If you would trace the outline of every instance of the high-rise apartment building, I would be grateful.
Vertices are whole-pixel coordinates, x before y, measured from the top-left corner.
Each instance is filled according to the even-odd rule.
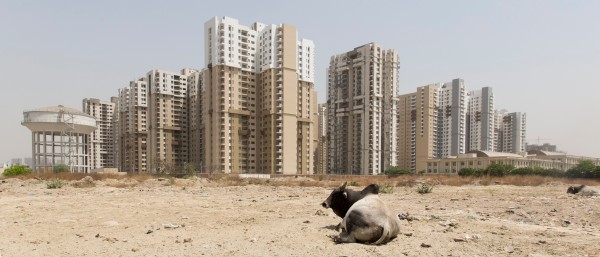
[[[511,113],[507,113],[502,116],[501,134],[500,138],[499,143],[502,147],[499,150],[500,152],[517,153],[517,154],[525,151],[526,143],[526,114],[519,112],[513,112]]]
[[[204,157],[202,167],[209,172],[244,173],[312,174],[314,168],[313,159],[317,141],[316,132],[316,93],[314,89],[314,45],[312,41],[298,38],[296,28],[288,24],[274,25],[255,23],[250,27],[243,26],[235,19],[224,17],[223,19],[213,18],[205,23],[205,61],[207,66],[202,75],[202,108]]]
[[[320,174],[327,174],[328,165],[327,164],[328,159],[327,148],[327,135],[328,137],[327,130],[328,123],[327,112],[327,103],[323,103],[318,105],[318,110],[317,114],[318,118],[318,146],[315,152],[315,173]]]
[[[467,135],[466,137],[467,147],[466,151],[476,150],[485,151],[494,151],[495,147],[494,132],[494,124],[495,120],[494,113],[494,97],[492,87],[485,87],[481,89],[469,92],[467,118]]]
[[[382,173],[387,168],[396,165],[397,102],[399,61],[397,52],[391,49],[386,50],[373,42],[356,48],[351,51],[331,57],[328,73],[328,129],[330,133],[328,144],[328,172],[335,173],[373,175]]]
[[[97,125],[98,129],[92,132],[90,138],[89,150],[90,156],[89,164],[91,169],[104,168],[114,168],[118,167],[118,155],[117,132],[116,128],[118,115],[118,111],[116,110],[118,98],[112,97],[110,102],[102,101],[94,98],[88,99],[87,98],[82,101],[83,105],[83,112],[96,118]]]
[[[202,84],[203,80],[201,76],[205,73],[197,72],[191,72],[188,76],[188,114],[189,120],[188,124],[189,128],[189,161],[193,166],[194,170],[198,171],[202,171],[203,158],[204,154],[203,139],[203,132],[204,132],[202,120]]]
[[[436,158],[438,144],[437,141],[437,126],[440,84],[433,84],[417,88],[416,92],[399,96],[398,111],[398,130],[397,135],[398,155],[397,166],[414,172],[421,171],[426,169],[426,159]]]
[[[118,104],[118,137],[119,171],[131,173],[144,173],[149,172],[149,167],[147,162],[149,158],[148,153],[148,138],[149,124],[148,119],[149,113],[148,109],[149,93],[148,83],[145,78],[141,78],[130,82],[128,87],[119,89]]]
[[[463,79],[455,79],[450,82],[444,83],[440,91],[438,118],[438,158],[444,158],[460,154],[465,152],[466,148],[466,131],[467,129],[466,118],[468,97],[466,91]]]

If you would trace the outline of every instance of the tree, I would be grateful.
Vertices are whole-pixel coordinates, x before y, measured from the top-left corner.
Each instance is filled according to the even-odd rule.
[[[196,173],[196,169],[194,164],[192,163],[185,163],[183,168],[185,173],[191,175],[195,175]]]
[[[566,173],[567,176],[573,178],[590,178],[595,177],[597,172],[594,171],[598,168],[597,167],[591,160],[582,160],[574,167],[568,170]]]
[[[13,176],[27,174],[31,173],[31,170],[27,167],[23,165],[14,165],[9,168],[5,169],[3,173],[4,176]]]
[[[53,166],[53,172],[56,173],[68,172],[70,171],[69,166],[68,166],[65,164],[58,164]]]

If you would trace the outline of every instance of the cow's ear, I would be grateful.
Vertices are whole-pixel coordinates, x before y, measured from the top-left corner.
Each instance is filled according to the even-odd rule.
[[[347,182],[343,182],[345,183],[341,186],[340,187],[339,189],[344,190],[347,184]]]
[[[347,191],[344,191],[343,194],[344,198],[348,198],[348,195]]]

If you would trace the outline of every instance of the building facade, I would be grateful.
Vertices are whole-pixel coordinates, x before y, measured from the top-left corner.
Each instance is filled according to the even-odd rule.
[[[327,104],[323,103],[318,105],[318,110],[317,114],[318,118],[318,134],[317,136],[319,140],[317,149],[315,152],[315,174],[327,174],[328,165],[327,164],[328,159],[327,148],[327,136],[328,138],[327,127],[328,122],[327,113]]]
[[[476,150],[485,151],[495,151],[494,129],[495,125],[494,108],[494,95],[491,87],[485,87],[481,89],[469,92],[467,118],[467,135],[466,139],[467,147],[466,151]]]
[[[203,80],[202,105],[204,154],[202,168],[210,172],[241,173],[298,174],[314,174],[314,152],[317,146],[316,119],[317,99],[314,87],[314,45],[312,41],[298,38],[296,28],[288,24],[274,25],[255,23],[250,27],[243,26],[235,19],[224,17],[223,19],[213,18],[205,23],[205,61],[207,66],[202,75]]]
[[[351,51],[331,57],[328,73],[328,131],[336,133],[330,133],[328,144],[328,172],[335,173],[373,175],[380,174],[388,168],[396,165],[397,103],[398,79],[399,63],[397,51],[391,49],[387,50],[376,44],[371,43],[356,48]]]
[[[439,103],[439,96],[440,84],[432,84],[423,87],[419,87],[415,93],[407,94],[399,96],[398,113],[398,128],[397,137],[398,153],[397,166],[414,172],[424,170],[426,159],[437,158],[437,149],[438,145],[437,138],[437,124]]]
[[[130,82],[128,87],[119,89],[118,102],[118,123],[117,127],[118,135],[118,147],[119,171],[131,173],[146,173],[150,172],[148,162],[149,158],[148,151],[148,142],[149,124],[148,120],[149,114],[148,106],[149,96],[149,90],[146,78],[142,78]]]
[[[502,134],[499,138],[499,143],[501,146],[500,152],[515,153],[520,153],[525,151],[526,141],[526,114],[521,112],[513,112],[511,113],[507,113],[502,116],[501,134]]]
[[[455,79],[450,82],[444,83],[440,90],[440,94],[438,116],[438,158],[444,158],[460,154],[465,152],[466,148],[466,133],[467,127],[466,118],[468,98],[463,79]]]
[[[118,98],[112,97],[110,102],[102,101],[98,99],[90,98],[83,99],[83,112],[96,118],[98,129],[92,132],[90,138],[89,150],[90,154],[90,163],[91,169],[108,168],[118,168],[118,153],[117,130],[116,128],[118,115],[117,106]]]

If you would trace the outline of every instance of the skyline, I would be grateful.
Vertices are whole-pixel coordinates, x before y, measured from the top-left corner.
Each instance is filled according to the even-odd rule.
[[[340,10],[336,4],[307,1],[284,8],[285,3],[260,4],[240,2],[238,8],[222,7],[199,3],[168,2],[178,11],[163,11],[164,6],[153,2],[120,2],[86,3],[67,1],[56,3],[14,1],[0,3],[0,21],[11,26],[3,26],[0,31],[6,37],[0,43],[0,66],[4,96],[0,105],[5,122],[0,131],[0,162],[31,155],[31,136],[28,129],[20,125],[25,110],[60,104],[81,110],[83,98],[96,98],[107,101],[132,80],[152,69],[175,71],[185,68],[205,68],[203,25],[210,18],[227,16],[237,19],[242,23],[291,24],[298,28],[300,38],[310,39],[315,43],[316,55],[315,84],[320,103],[326,101],[326,69],[332,56],[371,42],[397,50],[400,57],[399,94],[413,93],[417,87],[458,78],[464,79],[468,92],[488,86],[494,88],[497,109],[507,109],[512,112],[524,112],[528,114],[527,135],[529,143],[551,143],[570,154],[600,158],[600,139],[594,136],[595,128],[600,126],[593,99],[600,91],[593,83],[600,80],[600,36],[593,33],[600,20],[595,14],[600,8],[600,3],[521,2],[484,3],[474,2],[388,3],[373,1],[378,14],[368,13],[358,4],[345,6],[350,10]],[[355,13],[356,19],[347,20],[347,13]]]

